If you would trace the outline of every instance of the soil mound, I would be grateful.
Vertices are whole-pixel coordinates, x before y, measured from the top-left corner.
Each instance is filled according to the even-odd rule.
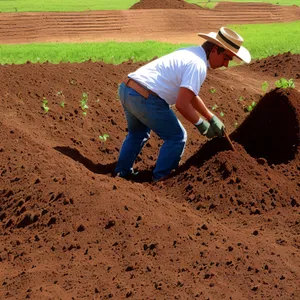
[[[263,97],[245,120],[230,136],[236,145],[236,151],[229,151],[230,147],[226,138],[212,140],[203,145],[197,153],[186,161],[166,184],[174,189],[174,195],[185,195],[186,200],[196,204],[198,208],[218,209],[218,212],[224,214],[236,212],[241,213],[260,214],[264,211],[272,210],[278,205],[283,207],[299,205],[297,198],[298,192],[294,193],[293,189],[297,190],[299,173],[300,109],[299,103],[300,93],[294,89],[287,90],[275,89]],[[285,124],[281,127],[277,124]]]
[[[233,139],[244,146],[246,150],[252,157],[261,158],[265,158],[269,164],[278,164],[287,163],[299,157],[300,123],[300,117],[299,92],[293,89],[288,91],[276,89],[263,97],[258,103],[252,112],[241,125],[232,135]],[[284,126],[277,126],[283,122]]]
[[[142,64],[129,62],[118,65],[87,61],[83,63],[4,65],[0,66],[0,206],[0,299],[47,299],[51,298],[122,299],[208,299],[254,299],[296,299],[299,289],[296,283],[299,276],[299,194],[299,110],[300,92],[296,89],[274,89],[263,96],[257,92],[266,75],[260,72],[260,62],[225,70],[211,70],[201,90],[201,97],[223,119],[237,151],[230,151],[224,138],[207,140],[178,114],[188,133],[188,140],[181,167],[166,180],[153,185],[148,182],[147,175],[154,166],[162,140],[153,134],[136,161],[135,167],[139,169],[142,179],[130,181],[111,177],[126,130],[123,110],[117,96],[118,85],[127,74]],[[271,73],[284,71],[292,60],[299,71],[299,60],[290,54],[271,58],[279,62],[280,70],[272,63],[267,69]],[[258,103],[250,114],[245,108],[254,101]],[[300,80],[294,79],[297,89]],[[109,135],[106,141],[102,140],[105,134]],[[235,122],[241,125],[235,130]]]
[[[277,78],[277,80],[283,77],[287,79],[300,79],[300,71],[297,66],[300,59],[300,54],[292,54],[289,52],[287,53],[281,54],[274,56],[270,56],[264,59],[253,61],[250,66],[250,70],[258,72],[263,76],[263,74],[271,76]]]
[[[201,9],[199,6],[194,4],[188,3],[183,0],[141,0],[132,6],[130,9]]]

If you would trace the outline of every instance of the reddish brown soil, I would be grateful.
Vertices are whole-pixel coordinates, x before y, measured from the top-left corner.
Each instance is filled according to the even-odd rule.
[[[131,9],[201,9],[200,6],[193,4],[188,3],[183,0],[163,0],[165,1],[157,0],[151,0],[153,1],[145,0],[141,0],[132,6]]]
[[[13,13],[0,13],[0,43],[6,44],[11,43],[54,42],[87,42],[112,40],[119,41],[134,41],[153,40],[177,43],[199,43],[198,32],[207,32],[211,30],[217,30],[222,26],[230,24],[269,23],[295,21],[300,19],[300,7],[290,6],[285,7],[262,3],[221,3],[214,9],[179,9],[178,4],[191,7],[189,4],[178,0],[160,1],[143,0],[143,5],[136,3],[141,8],[153,7],[153,9],[132,9],[124,11],[93,11],[81,12]],[[158,9],[162,6],[172,3],[172,9]]]
[[[142,64],[128,62],[118,65],[88,62],[73,64],[32,64],[0,66],[0,223],[0,299],[239,299],[299,299],[300,258],[299,195],[300,76],[300,56],[288,53],[225,70],[210,70],[200,94],[209,107],[218,104],[217,114],[224,113],[223,119],[237,151],[231,151],[225,138],[208,140],[203,137],[177,113],[188,132],[188,143],[179,169],[166,180],[154,185],[148,182],[150,171],[154,166],[161,140],[153,135],[136,161],[140,174],[135,182],[111,177],[126,130],[124,116],[117,94],[117,86],[125,75]],[[295,79],[296,89],[274,89],[274,82],[282,77]],[[83,116],[80,102],[83,92],[88,92],[87,115]],[[258,103],[251,114],[244,109],[254,101]],[[265,80],[270,84],[267,93],[263,95],[261,85]],[[44,97],[48,100],[49,112],[45,112],[41,106]],[[106,133],[111,136],[103,143],[98,136]],[[66,107],[59,106],[63,100]],[[209,92],[215,87],[216,93]]]

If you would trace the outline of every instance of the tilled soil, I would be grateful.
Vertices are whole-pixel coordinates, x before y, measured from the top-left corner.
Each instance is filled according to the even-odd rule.
[[[167,0],[163,1],[157,0],[141,0],[132,6],[130,9],[201,9],[200,6],[194,4],[188,3],[183,0]]]
[[[133,9],[117,11],[58,12],[37,13],[33,12],[19,13],[0,13],[0,44],[6,44],[48,42],[74,42],[117,41],[139,41],[152,40],[176,43],[199,43],[198,32],[206,32],[218,30],[221,26],[232,24],[271,23],[295,21],[300,20],[300,7],[292,6],[281,6],[262,3],[219,3],[215,9],[200,9],[181,0],[157,1],[145,0],[136,4],[132,8],[136,6],[140,9]]]
[[[209,107],[218,106],[216,114],[224,113],[222,118],[231,134],[236,151],[231,151],[225,139],[206,140],[189,124],[179,116],[188,131],[189,139],[180,168],[165,181],[153,185],[148,182],[150,171],[154,166],[161,141],[153,135],[137,159],[136,166],[140,172],[136,182],[111,177],[126,130],[124,116],[117,95],[117,85],[126,74],[140,65],[128,62],[120,65],[87,62],[79,64],[33,64],[1,66],[1,154],[0,158],[1,174],[0,194],[1,244],[0,252],[1,268],[0,299],[72,299],[83,298],[184,299],[204,298],[247,299],[257,298],[274,299],[295,299],[299,291],[299,165],[299,90],[270,90],[283,71],[296,78],[296,74],[286,61],[297,61],[295,72],[299,71],[299,55],[284,54],[245,66],[210,72],[200,94]],[[80,102],[84,91],[88,93],[88,108],[84,117]],[[270,83],[269,92],[263,96],[259,89],[264,79]],[[251,114],[244,109],[254,101],[258,103]],[[271,75],[263,75],[261,65],[267,65]],[[43,99],[48,100],[49,112],[45,112],[42,106]],[[105,143],[98,138],[106,133],[110,135]],[[275,66],[278,60],[283,67],[279,71]],[[279,73],[276,78],[271,71]],[[236,123],[241,125],[235,130]]]
[[[149,180],[162,141],[153,134],[134,165],[140,172],[134,182],[111,177],[126,130],[126,122],[117,94],[118,85],[127,74],[143,64],[128,62],[118,65],[90,62],[79,63],[6,65],[1,66],[0,91],[0,223],[0,299],[264,299],[298,299],[300,270],[299,184],[300,56],[287,53],[224,70],[211,70],[199,94],[224,122],[236,150],[231,151],[225,138],[208,140],[202,136],[176,112],[188,132],[188,142],[179,169],[165,180],[152,185]],[[274,83],[282,77],[295,80],[296,89],[275,89]],[[87,108],[83,109],[81,103],[84,93],[88,93]],[[261,89],[264,81],[269,83],[266,93]],[[251,113],[247,109],[253,102],[257,103]],[[110,134],[106,141],[99,139],[105,134]]]

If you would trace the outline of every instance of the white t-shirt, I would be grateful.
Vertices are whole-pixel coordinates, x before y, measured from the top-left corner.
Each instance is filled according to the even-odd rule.
[[[170,105],[172,105],[176,103],[177,98],[180,87],[184,87],[189,89],[194,92],[195,96],[199,94],[200,88],[206,78],[207,70],[209,64],[207,60],[205,50],[200,46],[193,46],[186,48],[180,49],[157,59],[141,67],[134,72],[128,74],[128,76],[157,94]]]

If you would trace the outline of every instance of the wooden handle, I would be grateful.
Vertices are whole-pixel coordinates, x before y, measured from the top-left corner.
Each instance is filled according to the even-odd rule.
[[[235,149],[232,142],[227,133],[225,129],[224,130],[224,134],[229,144],[230,144],[230,148],[234,151],[235,151]]]

